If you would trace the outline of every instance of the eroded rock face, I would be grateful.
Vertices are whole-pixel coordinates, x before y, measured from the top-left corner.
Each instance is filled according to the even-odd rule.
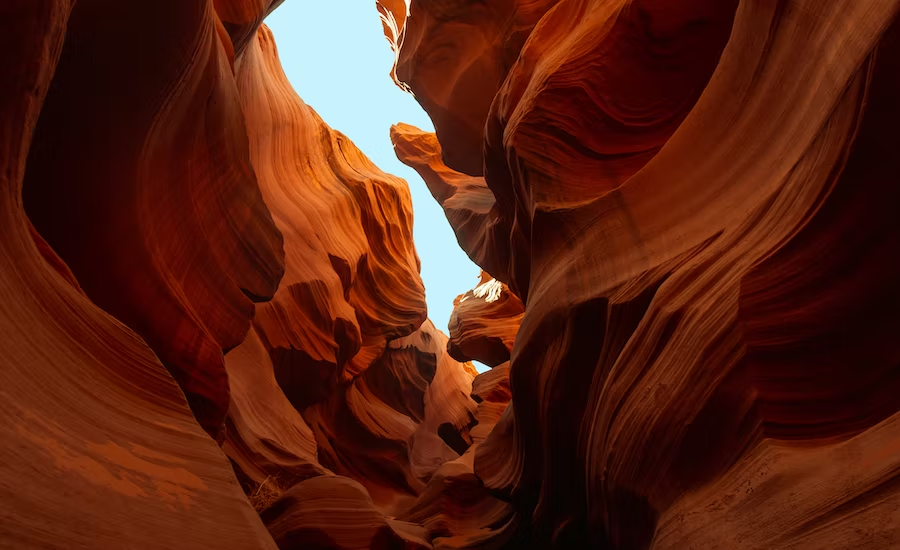
[[[406,182],[378,170],[346,137],[330,128],[295,93],[280,67],[271,33],[264,27],[237,63],[237,78],[250,141],[251,158],[265,199],[285,239],[286,273],[272,301],[257,307],[254,325],[273,359],[276,377],[293,405],[300,411],[328,397],[339,383],[347,383],[364,371],[383,352],[387,341],[413,333],[426,319],[424,288],[419,275],[419,261],[413,245],[411,200]]]
[[[275,548],[266,526],[282,547],[428,548],[424,527],[391,518],[417,497],[437,468],[468,450],[477,405],[470,396],[475,370],[447,355],[447,338],[427,320],[418,260],[412,241],[412,215],[407,184],[378,170],[348,139],[327,127],[292,91],[279,66],[271,34],[258,23],[278,2],[198,1],[133,5],[97,0],[70,2],[44,0],[4,4],[0,12],[5,47],[0,48],[0,73],[8,84],[0,92],[0,229],[1,347],[3,352],[0,545],[21,548],[212,548]],[[262,499],[252,492],[253,505],[265,511],[265,527],[240,486],[246,489],[277,488]]]
[[[225,360],[231,391],[231,401],[226,423],[227,436],[222,449],[232,461],[240,479],[253,490],[267,481],[281,487],[289,487],[297,482],[330,472],[318,462],[316,441],[313,433],[299,412],[294,408],[277,383],[271,357],[255,330],[251,329],[245,342],[227,354]]]
[[[0,547],[308,548],[892,548],[900,544],[900,347],[900,224],[896,223],[900,78],[900,0],[585,0],[474,2],[381,0],[378,5],[397,56],[396,78],[414,92],[436,121],[436,135],[398,124],[392,133],[400,159],[420,171],[469,255],[491,275],[457,301],[449,340],[427,320],[406,183],[382,172],[295,96],[281,70],[270,32],[259,24],[277,0],[233,0],[132,3],[107,0],[11,0],[0,7],[0,287],[0,347]],[[240,484],[255,498],[263,487],[277,487],[256,515]],[[468,358],[495,367],[476,377]]]
[[[384,549],[424,550],[432,547],[424,538],[424,530],[418,525],[386,518],[375,507],[364,487],[349,478],[338,476],[323,476],[299,483],[286,492],[282,499],[262,514],[280,550],[300,550],[310,548],[319,548],[355,550]]]
[[[33,164],[26,162],[35,128],[63,46],[73,2],[57,0],[19,0],[0,3],[0,32],[4,38],[0,54],[0,207],[0,345],[0,546],[12,548],[275,548],[270,536],[242,493],[224,455],[194,419],[176,382],[140,337],[89,300],[64,263],[30,225],[22,206],[22,183]]]
[[[213,0],[215,11],[229,35],[233,48],[233,55],[239,57],[254,37],[264,18],[285,1],[283,0]]]
[[[272,298],[285,266],[282,239],[264,203],[250,159],[246,131],[231,65],[232,46],[210,1],[121,2],[105,0],[88,0],[75,3],[67,29],[65,47],[34,133],[24,184],[24,205],[35,228],[68,265],[91,300],[142,335],[179,383],[201,425],[219,441],[230,396],[221,352],[235,347],[245,339],[256,301]],[[142,21],[134,29],[122,21]]]
[[[406,182],[380,171],[345,137],[327,126],[294,92],[282,71],[271,32],[263,26],[236,61],[238,87],[249,137],[251,157],[263,196],[284,239],[286,272],[271,302],[258,305],[249,338],[226,356],[226,365],[234,385],[225,446],[251,496],[274,485],[285,493],[264,505],[263,518],[282,548],[321,546],[340,548],[362,548],[412,544],[394,530],[424,534],[422,526],[403,526],[389,519],[403,511],[416,499],[441,463],[456,459],[471,446],[470,431],[477,405],[470,396],[475,370],[447,355],[447,338],[427,320],[418,258],[413,247],[411,200]]]
[[[499,496],[491,487],[492,472],[502,472],[509,466],[504,463],[511,453],[501,445],[514,444],[510,421],[512,417],[509,361],[502,362],[497,357],[509,356],[523,312],[523,306],[507,287],[483,272],[480,283],[476,288],[457,298],[450,324],[451,332],[448,348],[449,352],[480,360],[493,367],[490,371],[479,375],[472,382],[471,398],[478,403],[469,435],[471,442],[459,458],[446,460],[434,472],[417,498],[398,518],[421,525],[435,548],[504,547],[515,548],[530,544],[528,533],[519,527],[519,520],[510,501]],[[499,422],[501,426],[488,445],[483,445]],[[477,459],[480,470],[475,469]]]
[[[473,421],[476,404],[469,395],[475,370],[466,370],[446,354],[447,340],[429,321],[409,337],[392,341],[380,359],[352,384],[340,390],[326,402],[307,409],[303,414],[316,434],[320,460],[337,473],[353,477],[366,486],[378,506],[392,516],[404,510],[421,491],[435,470],[443,463],[464,453],[471,443],[469,428]]]
[[[425,0],[376,0],[387,37],[398,56],[393,75],[399,84],[412,92],[430,115],[443,148],[443,158],[448,166],[466,174],[481,175],[483,166],[481,153],[483,130],[493,99],[535,25],[560,0],[505,0],[486,2],[470,0],[433,1]]]
[[[467,175],[447,167],[442,159],[442,149],[436,134],[422,131],[412,126],[400,123],[392,127],[391,136],[398,158],[420,174],[434,197],[442,206],[460,245],[471,259],[489,273],[507,273],[509,252],[503,237],[510,228],[499,220],[495,199],[484,178]]]
[[[573,0],[559,2],[536,22],[515,63],[493,62],[502,85],[477,89],[480,105],[491,105],[480,129],[483,178],[449,154],[474,133],[445,127],[435,137],[400,124],[393,132],[399,158],[421,172],[471,258],[509,287],[527,305],[509,363],[512,402],[475,454],[473,472],[492,492],[514,505],[513,518],[495,531],[497,544],[523,531],[535,547],[688,548],[817,548],[825,546],[888,548],[899,545],[897,419],[900,356],[892,334],[900,327],[900,292],[894,282],[900,274],[900,228],[888,206],[899,203],[896,163],[900,50],[897,1],[625,1]],[[400,33],[398,76],[403,81],[402,60],[445,36],[437,27],[423,37],[410,28]],[[416,84],[418,99],[439,125],[450,102],[437,103],[423,91],[446,86],[440,75]],[[446,48],[445,66],[465,66],[472,59],[468,51]],[[448,8],[446,2],[411,1],[410,14]],[[440,28],[472,24],[465,16],[450,14]],[[478,31],[497,37],[494,21],[485,20]],[[444,536],[467,532],[451,525]]]
[[[472,290],[457,297],[449,322],[450,338],[448,349],[451,356],[461,361],[476,360],[492,367],[508,362],[524,312],[524,305],[504,284],[482,271],[480,283]]]
[[[459,458],[445,462],[435,471],[426,487],[412,505],[400,515],[399,519],[422,525],[435,548],[459,548],[508,545],[514,547],[527,543],[527,535],[516,528],[518,519],[511,504],[491,493],[482,479],[473,469],[479,447],[494,428],[508,407],[510,399],[509,376],[509,364],[505,363],[477,376],[473,383],[472,398],[478,402],[475,418],[476,425],[470,430],[472,445]],[[494,452],[493,456],[504,456]]]

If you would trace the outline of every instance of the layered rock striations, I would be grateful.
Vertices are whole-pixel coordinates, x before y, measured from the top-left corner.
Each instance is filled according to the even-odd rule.
[[[500,438],[481,448],[497,424],[501,423],[498,434],[507,429],[512,413],[510,405],[509,361],[501,362],[496,358],[503,355],[508,359],[523,312],[521,302],[500,282],[482,272],[480,284],[457,299],[450,321],[451,336],[447,346],[451,354],[482,361],[493,367],[478,376],[472,382],[471,398],[478,403],[470,431],[471,444],[459,458],[445,461],[434,473],[419,497],[397,518],[423,526],[427,539],[437,548],[496,547],[502,546],[515,547],[528,544],[528,534],[515,528],[518,519],[510,502],[494,493],[484,481],[490,476],[485,471],[477,472],[474,467],[479,454],[501,462],[478,460],[480,466],[498,465],[507,458],[507,453],[493,450]],[[497,531],[501,527],[504,533],[498,537]]]
[[[62,51],[74,3],[55,0],[25,0],[0,3],[0,31],[4,37],[0,57],[0,210],[0,348],[0,546],[11,548],[150,548],[276,548],[270,536],[244,496],[225,457],[192,416],[183,393],[144,340],[89,300],[63,261],[30,225],[22,205],[22,186],[30,169],[29,148]]]
[[[317,444],[314,434],[298,410],[293,407],[277,382],[271,356],[255,330],[251,329],[246,341],[227,354],[225,360],[231,392],[230,406],[226,420],[227,435],[222,448],[232,462],[239,479],[252,494],[268,487],[273,488],[272,498],[277,498],[278,492],[300,481],[331,472],[321,465],[318,459]]]
[[[416,170],[425,181],[431,193],[443,208],[460,245],[472,261],[490,273],[496,272],[503,273],[507,271],[508,248],[502,236],[510,230],[498,216],[496,200],[482,177],[468,175],[449,168],[443,161],[442,148],[435,134],[422,131],[412,126],[400,123],[391,128],[391,137],[399,159]]]
[[[234,56],[240,57],[246,47],[255,38],[256,33],[262,22],[271,12],[284,2],[284,0],[212,0],[217,15],[229,35]]]
[[[493,367],[509,361],[516,337],[524,312],[524,305],[504,284],[482,271],[479,285],[468,292],[457,297],[449,322],[450,337],[448,351],[457,361],[476,360],[488,366]]]
[[[542,16],[561,0],[542,0],[483,2],[456,0],[448,2],[405,0],[377,0],[377,5],[388,37],[397,59],[392,75],[401,86],[413,93],[431,117],[442,146],[442,154],[448,166],[465,174],[482,175],[481,143],[484,125],[494,97],[517,58],[531,32]]]
[[[509,381],[509,366],[506,362],[475,378],[471,396],[479,403],[475,415],[475,424],[470,431],[472,445],[458,458],[446,461],[436,470],[419,496],[397,519],[420,525],[424,528],[427,540],[436,548],[496,547],[505,545],[515,547],[527,544],[527,535],[514,529],[504,529],[504,534],[499,536],[497,530],[518,520],[509,501],[494,494],[475,471],[475,463],[480,447],[504,414],[510,402]]]
[[[66,31],[66,43],[35,129],[23,191],[26,210],[36,229],[68,265],[91,300],[142,335],[179,383],[201,425],[219,441],[230,396],[221,352],[235,347],[245,339],[254,310],[254,302],[271,298],[284,270],[282,239],[264,203],[250,159],[247,135],[231,65],[234,51],[210,1],[134,3],[88,0],[75,3]],[[121,23],[130,20],[143,22],[135,29]]]
[[[295,548],[385,549],[424,550],[432,548],[425,538],[424,530],[418,525],[385,517],[374,505],[364,487],[349,478],[337,476],[322,476],[299,483],[286,492],[283,498],[261,514],[280,549]]]
[[[332,130],[295,94],[280,66],[271,34],[265,27],[237,63],[237,78],[250,141],[251,156],[263,195],[285,240],[286,273],[272,301],[257,307],[254,325],[273,358],[277,379],[295,407],[301,410],[326,398],[338,383],[347,383],[364,371],[383,351],[387,341],[411,334],[426,318],[424,288],[419,275],[419,261],[413,246],[411,201],[406,182],[378,170],[345,136]]]
[[[470,428],[477,405],[470,395],[475,370],[447,355],[447,338],[426,319],[424,292],[412,238],[412,207],[406,183],[377,169],[346,137],[330,128],[295,94],[282,70],[271,32],[263,26],[235,62],[237,83],[249,138],[251,158],[264,200],[284,238],[285,274],[271,302],[258,305],[248,340],[225,356],[233,387],[225,450],[252,496],[274,484],[284,495],[264,504],[263,518],[281,548],[302,548],[327,543],[342,548],[366,548],[394,544],[426,545],[423,527],[391,520],[416,499],[441,463],[458,458],[471,444]]]
[[[900,109],[900,0],[512,0],[500,2],[381,0],[376,3],[397,61],[392,75],[433,116],[436,134],[397,124],[391,133],[399,158],[420,172],[468,255],[485,270],[477,287],[457,299],[448,338],[428,320],[412,233],[411,199],[405,182],[381,171],[296,96],[281,69],[272,35],[261,23],[278,0],[204,0],[131,3],[106,0],[12,0],[0,6],[0,290],[0,545],[18,548],[646,548],[892,548],[900,544],[900,352],[895,340],[900,324],[900,226],[896,219]],[[469,359],[493,368],[478,376]]]
[[[524,537],[533,547],[686,548],[893,548],[898,539],[898,367],[897,328],[900,228],[889,205],[897,204],[897,105],[900,32],[897,1],[574,1],[560,1],[538,19],[514,63],[499,61],[481,76],[477,104],[491,106],[478,130],[480,146],[461,164],[458,144],[471,141],[473,132],[445,126],[449,76],[406,73],[419,100],[436,122],[437,137],[400,124],[392,132],[399,158],[421,173],[470,257],[513,291],[526,305],[509,364],[512,402],[474,455],[474,476],[512,508],[511,520],[490,525],[491,534],[452,547],[483,547]],[[462,12],[468,3],[411,0],[398,47],[398,77],[402,82],[404,62],[447,40],[444,29],[473,25]],[[464,49],[444,48],[444,66],[469,66],[474,56]],[[437,10],[446,15],[439,26],[413,27]],[[447,535],[465,536],[468,527],[441,520]],[[477,31],[504,40],[487,17]]]
[[[470,447],[477,403],[470,396],[475,369],[448,356],[447,338],[427,320],[419,263],[412,241],[412,211],[407,183],[378,170],[346,137],[332,130],[294,94],[281,70],[270,31],[258,24],[279,2],[199,1],[134,5],[96,0],[73,2],[41,1],[4,5],[0,15],[8,45],[0,54],[0,69],[9,85],[0,94],[4,208],[0,284],[7,296],[0,311],[4,419],[0,545],[25,548],[142,547],[309,548],[430,547],[424,527],[392,518],[416,499],[442,463],[456,459]]]

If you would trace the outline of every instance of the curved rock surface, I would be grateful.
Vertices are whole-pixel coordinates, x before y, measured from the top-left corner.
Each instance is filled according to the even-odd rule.
[[[483,177],[470,176],[447,167],[442,158],[442,148],[435,133],[424,132],[415,127],[401,123],[391,127],[391,137],[397,155],[400,160],[417,171],[426,183],[431,193],[443,208],[460,245],[472,261],[488,272],[507,273],[509,249],[504,240],[510,229],[499,217],[494,196]]]
[[[896,278],[900,271],[900,228],[887,205],[899,202],[896,163],[900,50],[898,1],[636,1],[564,0],[541,16],[513,64],[495,61],[492,70],[503,75],[496,91],[481,87],[477,104],[491,107],[480,130],[483,177],[450,154],[474,132],[446,127],[433,137],[401,124],[392,132],[399,158],[421,172],[470,257],[511,289],[527,305],[509,363],[512,402],[475,454],[473,472],[493,493],[514,505],[514,517],[487,539],[460,545],[508,544],[511,528],[535,547],[684,548],[891,548],[900,543],[897,437],[893,432],[899,410],[900,358],[892,335],[900,324]],[[403,60],[446,38],[440,29],[473,24],[450,8],[466,2],[419,2],[423,11],[450,9],[430,36],[413,36],[414,0],[399,48],[397,77],[403,81]],[[416,92],[438,127],[448,105]],[[469,64],[470,52],[445,48],[444,66]],[[446,89],[443,75],[434,75],[417,90]],[[493,21],[484,20],[478,31],[499,39]]]
[[[184,390],[195,416],[208,433],[220,441],[229,395],[222,353],[244,341],[254,309],[252,302],[271,298],[284,271],[282,239],[264,203],[250,161],[246,130],[231,66],[231,46],[210,1],[130,3],[105,0],[86,0],[75,3],[67,29],[65,47],[34,133],[24,185],[24,202],[35,228],[68,265],[91,300],[136,331],[147,341]],[[124,25],[122,21],[141,21],[141,25]]]
[[[58,0],[16,0],[0,4],[0,31],[4,41],[0,53],[0,199],[0,348],[0,546],[11,548],[248,548],[275,549],[274,543],[241,492],[225,457],[194,419],[181,390],[140,337],[89,301],[64,263],[32,228],[22,207],[22,183],[33,164],[27,162],[31,138],[63,46],[73,2]]]
[[[281,550],[300,550],[312,548],[358,550],[381,549],[425,550],[432,547],[424,538],[424,530],[415,524],[385,518],[375,507],[364,487],[349,478],[338,476],[323,476],[299,483],[292,488],[262,516]]]
[[[429,548],[423,527],[389,517],[416,497],[442,462],[455,459],[468,448],[476,404],[469,395],[475,370],[447,355],[447,338],[428,322],[412,235],[412,214],[407,183],[379,171],[348,139],[327,127],[292,91],[280,68],[270,32],[258,23],[278,2],[205,1],[135,5],[96,0],[69,2],[43,0],[0,7],[6,46],[0,54],[0,71],[11,84],[0,93],[3,208],[0,283],[7,298],[0,307],[3,401],[0,545],[15,547],[274,548],[254,507],[264,512],[269,529],[283,547],[330,544],[340,548],[394,547]],[[203,429],[223,443],[234,469]],[[357,477],[365,484],[332,474],[332,470]],[[122,22],[142,20],[137,30]]]
[[[481,175],[483,166],[481,149],[484,124],[489,112],[493,98],[516,60],[527,38],[542,16],[561,0],[506,0],[495,2],[481,2],[469,0],[436,1],[432,0],[375,0],[384,24],[385,34],[395,51],[397,60],[392,75],[399,84],[413,93],[431,117],[442,146],[442,155],[447,165],[465,174]]]
[[[425,488],[413,504],[397,518],[422,525],[435,548],[459,548],[524,544],[528,538],[515,529],[517,520],[512,505],[492,494],[474,470],[477,449],[492,431],[507,408],[510,400],[509,363],[504,363],[476,377],[473,383],[472,398],[479,403],[475,415],[475,426],[470,429],[472,444],[461,457],[444,463],[436,470]]]
[[[471,443],[469,428],[473,421],[476,404],[469,396],[475,370],[468,371],[446,354],[447,338],[429,322],[411,336],[391,342],[381,358],[353,383],[340,389],[327,401],[307,409],[304,414],[319,443],[319,460],[336,473],[354,478],[366,487],[379,508],[389,515],[396,515],[414,500],[436,469],[443,463],[464,453]]]
[[[302,480],[329,472],[319,464],[317,457],[317,444],[313,433],[300,414],[291,404],[277,383],[270,355],[254,329],[251,329],[245,342],[227,354],[225,360],[231,391],[231,399],[226,425],[228,434],[222,448],[234,464],[238,477],[254,489],[269,480],[280,487],[292,485]]]
[[[238,62],[237,79],[250,142],[251,155],[264,197],[285,240],[286,273],[272,301],[257,307],[254,325],[273,359],[276,378],[298,411],[327,398],[339,383],[347,383],[360,374],[380,355],[387,341],[413,333],[426,318],[424,291],[412,238],[412,210],[408,187],[404,181],[379,171],[344,135],[332,130],[296,95],[281,68],[270,31],[264,27]]]
[[[388,537],[377,544],[402,544],[381,527],[415,500],[440,464],[457,458],[472,444],[469,432],[477,405],[469,396],[476,371],[467,363],[458,363],[447,354],[447,338],[427,320],[418,259],[413,246],[411,200],[406,182],[381,172],[344,136],[328,127],[294,92],[282,70],[271,32],[263,26],[236,61],[237,81],[250,144],[251,157],[263,196],[284,239],[286,270],[272,301],[258,305],[249,338],[225,357],[233,388],[225,449],[251,496],[284,492],[281,500],[259,499],[267,524],[282,548],[316,544],[339,548],[367,548],[373,537]],[[339,507],[347,499],[345,514],[315,509],[321,505]]]
[[[284,0],[213,0],[216,13],[230,37],[232,45],[233,56],[239,57],[251,40],[255,38],[256,32],[264,19],[276,8],[284,2]]]
[[[900,191],[896,153],[900,148],[900,0],[381,0],[376,4],[397,59],[393,75],[433,116],[435,135],[401,124],[391,130],[399,158],[420,172],[469,256],[485,270],[480,285],[457,300],[449,340],[427,318],[406,182],[382,172],[295,95],[281,69],[271,34],[260,22],[279,0],[203,0],[132,3],[107,0],[11,0],[0,5],[0,351],[0,545],[18,548],[482,548],[745,549],[894,548],[900,545],[900,288]],[[493,369],[478,376],[467,359],[483,360]]]
[[[524,305],[504,284],[482,271],[479,285],[472,290],[456,298],[449,322],[450,338],[448,349],[451,356],[460,361],[475,360],[492,367],[508,362],[524,312]]]

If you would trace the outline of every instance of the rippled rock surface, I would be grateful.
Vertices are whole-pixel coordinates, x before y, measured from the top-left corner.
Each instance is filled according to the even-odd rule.
[[[264,203],[250,159],[247,135],[232,68],[233,47],[209,1],[122,2],[90,0],[75,2],[66,27],[66,41],[35,130],[23,190],[26,211],[38,232],[69,266],[90,299],[141,335],[180,384],[200,424],[220,442],[229,396],[222,353],[245,340],[256,301],[271,299],[284,270],[283,240]],[[141,25],[126,25],[125,21],[141,21]]]
[[[892,335],[899,326],[900,227],[889,205],[898,204],[897,165],[900,28],[896,1],[613,1],[507,2],[491,16],[470,17],[485,6],[460,1],[379,2],[389,39],[397,52],[396,78],[410,88],[435,121],[437,136],[400,124],[392,132],[399,158],[421,173],[470,257],[520,298],[526,307],[508,365],[512,402],[475,454],[473,470],[478,480],[513,508],[510,521],[492,523],[493,536],[453,546],[477,548],[522,536],[536,548],[891,548],[900,543],[898,506],[900,349]],[[472,48],[452,47],[455,32],[475,37]],[[468,527],[447,521],[442,535],[464,535]],[[528,38],[511,48],[508,29],[523,29]],[[431,55],[444,71],[415,68]],[[518,13],[537,7],[536,18],[523,25]]]
[[[398,123],[390,132],[399,158],[421,174],[468,255],[485,270],[477,287],[457,298],[447,337],[429,322],[412,234],[413,214],[407,184],[379,169],[294,94],[280,66],[273,37],[261,23],[279,0],[10,0],[0,5],[0,544],[13,548],[608,548],[615,549],[896,548],[900,543],[900,296],[899,151],[900,0],[382,0],[375,2],[397,63],[391,76],[428,110],[435,134]],[[479,376],[468,360],[493,367]]]
[[[457,297],[454,309],[449,320],[450,339],[448,350],[453,357],[459,360],[476,360],[492,367],[508,362],[524,312],[524,304],[502,283],[483,271],[480,283],[472,290]]]
[[[0,16],[6,41],[0,59],[5,86],[0,94],[3,200],[0,284],[5,296],[0,314],[3,388],[0,545],[21,548],[275,548],[309,548],[430,547],[422,526],[392,518],[418,497],[436,469],[469,449],[477,404],[470,396],[475,369],[448,356],[447,338],[427,320],[418,259],[412,241],[412,211],[407,182],[379,171],[346,137],[330,129],[291,89],[280,67],[271,33],[259,23],[279,2],[203,1],[142,3],[41,1],[4,4]]]
[[[176,381],[141,337],[91,301],[91,280],[78,278],[31,225],[22,207],[22,185],[35,165],[31,160],[44,116],[42,110],[53,102],[54,74],[64,76],[73,54],[65,54],[64,42],[76,39],[86,24],[83,17],[97,2],[79,2],[73,11],[72,1],[29,0],[0,3],[3,44],[0,52],[0,208],[0,349],[0,546],[11,548],[275,548],[273,541],[244,496],[224,455],[195,419]],[[218,58],[219,38],[193,34],[201,69]],[[112,133],[113,121],[100,118],[87,127],[69,145],[82,148],[99,125]],[[63,183],[89,195],[101,181],[86,180],[74,169]],[[106,158],[103,166],[121,168],[134,159]],[[212,23],[203,16],[189,21],[198,29]],[[197,324],[185,317],[185,333],[191,334]],[[145,272],[149,289],[159,271]],[[72,211],[91,202],[68,203]],[[85,41],[107,39],[101,33]],[[140,262],[141,251],[135,250],[134,262]],[[119,77],[128,80],[128,70],[119,72]],[[268,215],[257,221],[264,229]],[[61,167],[71,157],[59,157]],[[38,165],[38,172],[54,169]],[[173,39],[172,48],[184,45]],[[76,120],[85,113],[70,113]]]

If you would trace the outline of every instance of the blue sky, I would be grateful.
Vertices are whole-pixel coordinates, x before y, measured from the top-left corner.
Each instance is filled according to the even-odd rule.
[[[265,21],[275,35],[281,62],[290,81],[301,98],[315,109],[329,125],[345,134],[382,170],[403,178],[409,183],[414,209],[414,239],[421,262],[429,316],[437,327],[446,333],[454,298],[478,284],[479,270],[460,249],[443,212],[417,173],[397,160],[389,135],[391,124],[405,122],[433,132],[432,122],[412,96],[399,89],[389,77],[394,55],[384,35],[374,0],[333,0],[321,2],[293,0],[280,5]]]

